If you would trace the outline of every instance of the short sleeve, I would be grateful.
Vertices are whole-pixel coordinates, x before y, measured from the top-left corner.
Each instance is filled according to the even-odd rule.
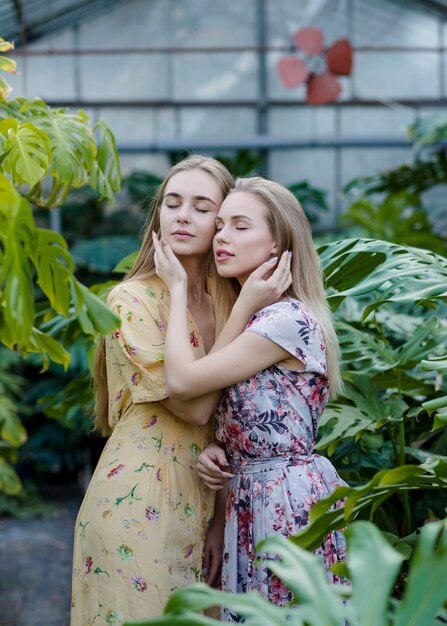
[[[155,402],[168,398],[164,368],[164,347],[165,343],[164,330],[165,326],[160,315],[160,304],[156,294],[151,288],[138,287],[131,283],[126,286],[120,285],[110,292],[107,302],[109,308],[121,318],[121,327],[112,334],[111,341],[114,354],[118,356],[118,366],[129,390],[134,403]]]
[[[313,372],[326,375],[326,350],[320,326],[312,317],[305,306],[297,300],[285,300],[271,305],[258,312],[247,326],[246,331],[258,333],[282,347],[304,364],[304,372]]]

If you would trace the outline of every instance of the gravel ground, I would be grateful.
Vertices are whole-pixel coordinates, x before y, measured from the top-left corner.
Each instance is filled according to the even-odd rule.
[[[74,523],[81,499],[81,494],[73,496],[71,491],[70,498],[57,503],[58,513],[50,518],[25,520],[0,519],[0,626],[69,626],[71,586],[71,570]]]

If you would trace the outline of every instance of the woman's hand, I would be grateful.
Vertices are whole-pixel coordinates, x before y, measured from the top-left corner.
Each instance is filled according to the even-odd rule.
[[[278,301],[285,291],[289,288],[292,283],[292,276],[290,267],[291,263],[292,253],[286,250],[282,255],[276,269],[272,272],[277,259],[272,259],[264,263],[252,272],[244,284],[237,300],[234,306],[245,313],[250,317],[258,311],[265,307]]]
[[[154,232],[152,233],[155,252],[154,258],[157,275],[165,282],[169,289],[172,289],[176,286],[186,287],[187,283],[187,275],[182,265],[173,252],[170,246],[163,239],[159,240],[157,234]]]
[[[203,557],[203,572],[206,583],[212,587],[217,588],[220,582],[221,570],[223,554],[224,538],[224,515],[222,520],[213,518],[205,537]]]
[[[219,445],[212,443],[199,455],[197,463],[197,471],[199,476],[211,490],[218,491],[224,488],[227,480],[233,478],[234,475],[228,472],[228,461],[224,451]]]

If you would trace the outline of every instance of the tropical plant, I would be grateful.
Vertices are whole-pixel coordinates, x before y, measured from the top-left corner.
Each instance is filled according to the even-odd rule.
[[[347,562],[333,567],[351,583],[339,585],[329,584],[322,562],[302,548],[292,545],[285,537],[273,536],[262,541],[257,550],[278,557],[268,561],[268,566],[287,586],[294,594],[298,606],[275,606],[254,592],[243,594],[230,594],[212,589],[201,583],[175,592],[167,602],[163,616],[145,622],[133,623],[133,626],[212,626],[221,622],[197,613],[213,606],[221,606],[239,614],[249,626],[381,626],[432,626],[438,623],[437,616],[443,613],[443,605],[447,600],[447,580],[444,574],[447,568],[447,525],[445,521],[428,524],[422,528],[400,597],[395,597],[394,588],[406,556],[398,549],[371,523],[357,520],[346,530]]]
[[[52,211],[62,202],[71,188],[87,184],[97,191],[99,196],[112,200],[120,185],[119,161],[112,133],[102,121],[90,127],[89,118],[82,112],[72,114],[64,109],[52,109],[41,100],[5,100],[8,92],[3,78],[0,87],[0,343],[23,354],[37,353],[45,370],[52,361],[67,367],[70,359],[69,353],[44,326],[57,316],[62,316],[66,325],[77,325],[80,330],[93,338],[116,327],[119,322],[97,296],[74,277],[74,263],[65,240],[59,233],[37,227],[33,213],[33,205]],[[1,440],[0,455],[0,486],[16,475],[8,461],[12,450],[19,442],[8,437]],[[15,71],[14,61],[0,57],[0,70]],[[0,420],[0,426],[6,433],[8,423],[4,413]],[[6,51],[13,46],[0,39],[0,51]],[[38,317],[42,306],[48,307],[45,316]]]

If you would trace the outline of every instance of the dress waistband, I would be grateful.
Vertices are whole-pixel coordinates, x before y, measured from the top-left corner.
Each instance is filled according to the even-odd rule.
[[[305,465],[313,461],[314,457],[313,453],[308,455],[296,455],[292,457],[276,457],[257,459],[248,459],[246,463],[241,464],[237,463],[233,460],[230,461],[230,467],[229,471],[235,474],[251,474],[265,472],[280,469],[284,469],[291,466]]]

